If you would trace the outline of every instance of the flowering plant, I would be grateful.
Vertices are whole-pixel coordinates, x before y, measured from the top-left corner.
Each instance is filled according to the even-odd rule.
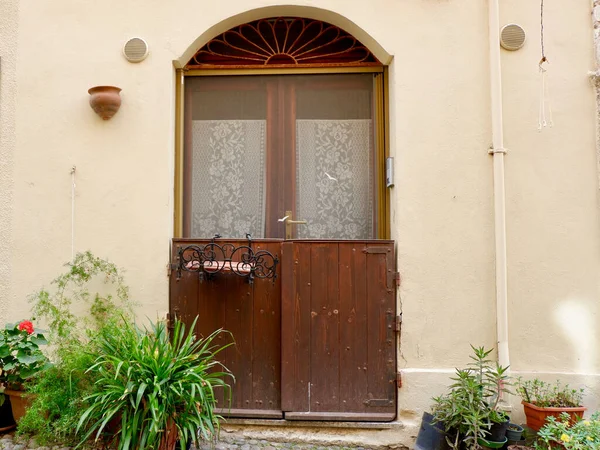
[[[538,450],[544,450],[563,449],[567,450],[592,449],[600,449],[600,412],[596,412],[588,419],[580,419],[571,425],[571,416],[567,413],[562,413],[560,418],[548,417],[546,423],[538,433],[538,440],[534,447]]]
[[[48,360],[38,346],[48,343],[42,333],[36,333],[33,326],[32,322],[25,320],[15,324],[7,324],[4,330],[0,330],[0,387],[5,388],[21,389],[25,381],[48,364]],[[3,402],[3,395],[0,401]]]

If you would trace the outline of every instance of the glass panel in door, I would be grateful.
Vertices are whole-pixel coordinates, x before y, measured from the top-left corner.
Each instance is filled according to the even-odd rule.
[[[369,239],[375,237],[374,151],[372,103],[373,81],[371,75],[327,75],[310,77],[300,77],[295,80],[296,151],[296,189],[295,206],[296,216],[307,223],[298,226],[295,234],[298,238],[319,239]]]
[[[206,238],[218,234],[223,237],[243,238],[247,232],[254,238],[349,239],[363,239],[376,238],[376,178],[374,145],[373,74],[345,74],[339,75],[195,77],[186,78],[185,164],[184,179],[184,237]]]

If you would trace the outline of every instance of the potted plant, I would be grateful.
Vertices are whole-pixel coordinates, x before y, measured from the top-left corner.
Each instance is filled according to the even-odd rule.
[[[600,412],[594,413],[588,421],[578,416],[574,421],[569,413],[564,412],[558,417],[550,416],[543,427],[538,431],[538,439],[535,445],[535,450],[547,450],[562,449],[566,450],[585,449],[596,449],[600,448]]]
[[[446,441],[446,434],[443,426],[440,422],[435,422],[434,415],[428,412],[423,412],[421,424],[416,440],[414,450],[447,450],[449,447]]]
[[[11,407],[10,400],[6,395],[2,395],[0,399],[0,434],[7,432],[15,428],[16,424],[13,417]]]
[[[582,417],[586,408],[582,406],[583,393],[583,389],[571,389],[568,384],[562,385],[559,380],[554,384],[549,383],[536,379],[523,381],[520,377],[517,386],[517,390],[522,399],[526,420],[527,426],[538,432],[544,424],[547,418],[551,416],[558,417],[564,412],[568,413],[573,421]]]
[[[3,403],[6,396],[10,397],[10,401],[13,417],[16,422],[24,415],[27,404],[27,398],[23,391],[25,383],[38,372],[49,365],[48,360],[38,346],[48,343],[42,333],[36,333],[31,321],[24,320],[15,324],[7,324],[4,330],[0,331],[0,385],[2,389],[0,396],[0,402]]]
[[[221,388],[228,389],[226,378],[234,376],[216,360],[216,355],[225,348],[214,345],[213,341],[222,330],[217,330],[206,338],[196,339],[194,332],[196,320],[191,326],[190,331],[186,333],[184,324],[176,319],[171,336],[165,321],[153,323],[150,329],[141,329],[125,320],[114,331],[99,338],[97,344],[100,354],[96,361],[88,370],[96,372],[96,391],[86,398],[91,405],[81,416],[78,428],[87,430],[82,437],[81,444],[92,438],[96,441],[102,438],[102,433],[106,431],[117,440],[113,442],[119,450],[141,450],[148,449],[173,450],[178,439],[184,449],[191,440],[198,446],[198,434],[207,439],[213,436],[218,429],[220,417],[214,413],[216,398],[215,390]]]
[[[464,369],[457,369],[448,393],[442,396],[434,398],[433,416],[435,421],[443,424],[449,446],[457,450],[463,444],[470,449],[478,449],[483,447],[496,448],[503,446],[506,441],[504,434],[508,421],[506,414],[501,411],[500,402],[503,394],[508,392],[509,380],[507,373],[507,368],[493,363],[488,357],[492,350],[487,350],[483,347],[470,347],[473,349],[472,362]],[[494,424],[498,424],[500,429],[498,433],[492,436],[491,430]]]
[[[522,437],[522,434],[524,430],[523,427],[513,423],[509,423],[508,425],[506,434],[509,441],[520,441]]]

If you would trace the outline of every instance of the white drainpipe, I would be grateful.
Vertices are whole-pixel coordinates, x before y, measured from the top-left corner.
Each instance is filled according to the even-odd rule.
[[[495,240],[495,259],[497,328],[498,361],[501,366],[510,366],[508,338],[507,272],[506,239],[505,183],[504,168],[504,158],[506,151],[504,147],[502,102],[502,95],[499,23],[499,0],[489,0],[489,32],[490,66],[491,114],[492,126],[492,148],[490,152],[493,156],[494,196]]]

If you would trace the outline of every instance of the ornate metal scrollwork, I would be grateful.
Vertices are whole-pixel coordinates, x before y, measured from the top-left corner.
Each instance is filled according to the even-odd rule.
[[[252,246],[251,236],[247,234],[248,243],[237,247],[229,243],[219,244],[214,241],[221,236],[217,235],[207,245],[189,245],[178,249],[177,278],[181,278],[182,271],[198,273],[201,281],[205,279],[211,279],[219,272],[231,272],[241,277],[246,277],[251,285],[255,278],[270,279],[274,282],[277,276],[276,269],[279,261],[277,257],[265,250],[253,251]]]

